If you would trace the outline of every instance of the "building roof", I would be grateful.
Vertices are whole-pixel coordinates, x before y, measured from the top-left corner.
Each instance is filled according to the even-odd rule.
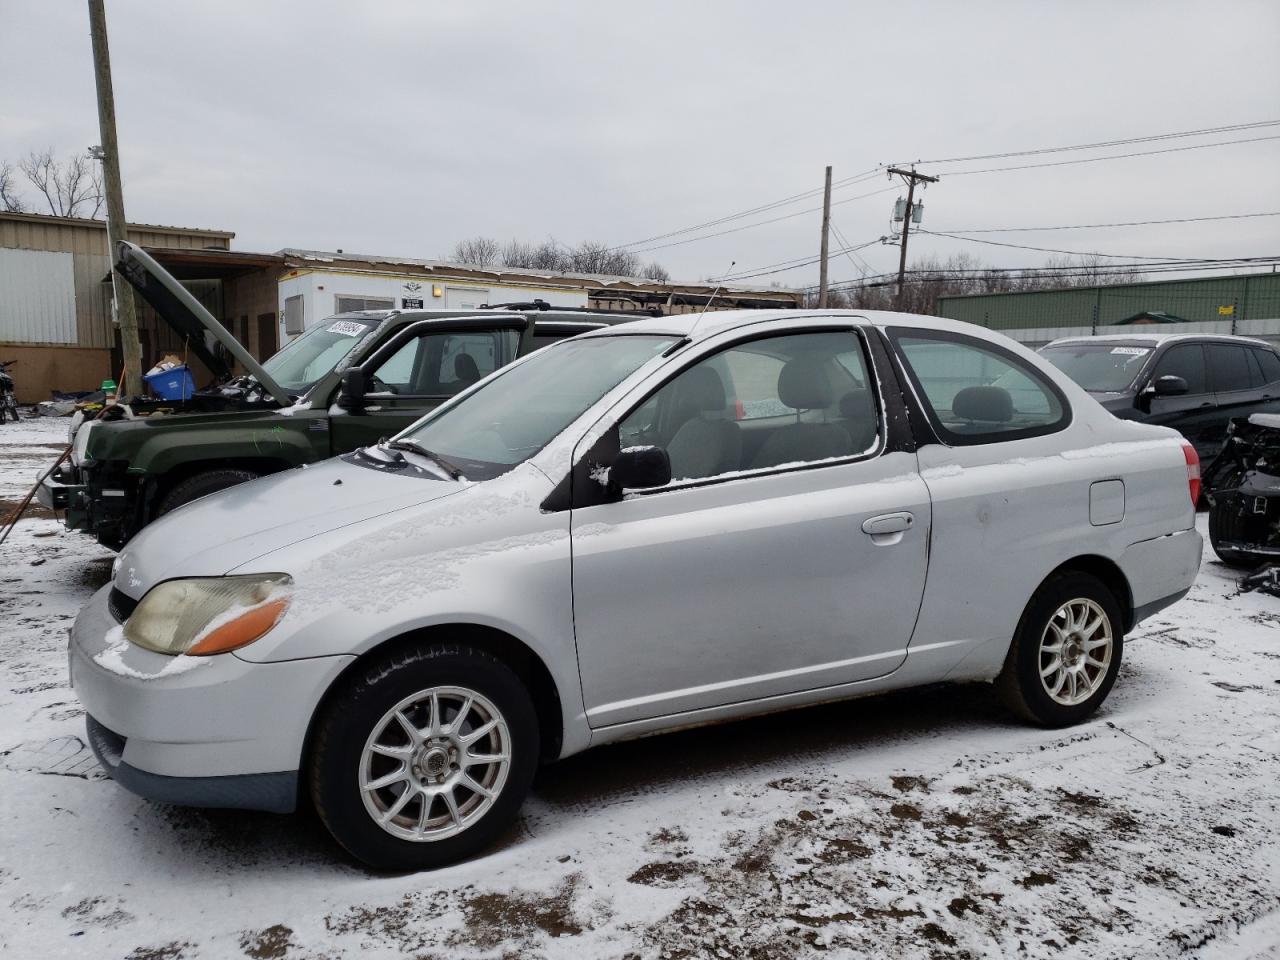
[[[706,281],[689,282],[652,280],[645,278],[476,265],[446,261],[294,248],[285,248],[278,252],[296,266],[361,267],[397,267],[429,275],[453,276],[466,275],[470,278],[503,281],[532,280],[542,284],[561,283],[578,287],[590,285],[622,291],[680,292],[709,294],[719,290],[726,294],[739,293],[758,294],[766,298],[772,295],[780,302],[793,302],[800,293],[786,289],[726,284],[720,285]]]
[[[27,212],[0,212],[0,219],[31,223],[50,224],[106,230],[106,219],[67,217]],[[129,221],[128,228],[132,230],[202,236],[227,240],[232,240],[236,236],[233,231],[142,223]]]

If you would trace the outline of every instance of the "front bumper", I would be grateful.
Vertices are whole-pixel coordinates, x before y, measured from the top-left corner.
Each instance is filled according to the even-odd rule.
[[[321,697],[353,657],[335,656],[255,665],[230,653],[206,658],[173,658],[125,643],[118,624],[108,609],[109,585],[95,594],[73,625],[69,647],[70,680],[89,717],[89,741],[105,770],[127,789],[153,799],[198,806],[233,806],[282,812],[293,809],[308,726]]]

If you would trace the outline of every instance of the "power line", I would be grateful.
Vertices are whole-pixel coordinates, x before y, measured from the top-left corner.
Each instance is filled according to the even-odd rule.
[[[702,229],[715,226],[774,209],[822,194],[824,189],[820,188],[802,192],[794,195],[718,218],[643,239],[620,244],[615,249],[639,246]],[[862,173],[841,179],[833,183],[832,189],[838,189],[870,180],[884,168],[878,166]]]
[[[1219,221],[1280,216],[1280,212],[1263,212],[1257,213],[1137,221],[1032,227],[988,228],[974,229],[951,229],[947,234],[972,234],[1026,232],[1035,232],[1105,228]]]
[[[1064,166],[1163,154],[1189,151],[1221,146],[1260,142],[1280,139],[1280,135],[1269,136],[1222,141],[1153,150],[1086,158],[971,170],[952,171],[946,175],[951,177],[1026,169]]]
[[[750,272],[739,273],[720,278],[720,280],[739,280],[785,272],[819,262],[821,256],[802,258],[765,265],[755,268]],[[880,237],[857,245],[851,245],[839,250],[832,251],[830,255],[835,256],[847,253],[851,253],[880,242]]]
[[[1194,272],[1239,267],[1262,267],[1280,263],[1280,255],[1275,257],[1213,260],[1190,264],[1185,262],[1110,264],[1085,267],[1074,265],[1055,267],[990,267],[951,269],[923,269],[907,270],[907,276],[942,282],[949,280],[995,275],[1051,276],[1062,278],[1122,276],[1127,271],[1136,271],[1146,275],[1170,272]],[[838,282],[831,285],[831,289],[846,289],[862,286],[875,287],[892,285],[896,280],[896,271]],[[794,288],[802,291],[815,289],[815,284]]]
[[[1138,143],[1151,142],[1262,128],[1280,125],[1280,119],[1204,128],[1195,130],[1165,133],[1138,137],[1064,146],[1040,148],[989,154],[913,161],[920,164],[936,164],[1039,155],[1060,152],[1068,152],[1093,149],[1101,149]]]
[[[726,235],[741,230],[774,223],[816,211],[821,208],[812,208],[742,226],[669,243],[656,243],[774,210],[820,195],[822,189],[812,189],[724,216],[615,246],[611,250],[643,247],[632,252],[642,253]],[[1268,120],[1090,143],[923,161],[918,163],[947,163],[1029,156],[1094,149],[1280,126],[1280,120]],[[955,171],[947,176],[959,176],[1106,161],[1278,139],[1280,136],[1265,136],[1185,146],[1044,163],[1022,164],[1002,167]],[[879,165],[868,170],[833,183],[833,190],[869,181],[889,166]],[[849,200],[833,201],[834,206]],[[861,199],[874,193],[848,199]]]
[[[955,234],[924,230],[918,231],[934,236],[945,237],[962,241],[1006,248],[1023,249],[1038,252],[1061,254],[1077,256],[1094,256],[1112,259],[1163,261],[1199,262],[1206,258],[1175,257],[1164,255],[1140,255],[1105,253],[1094,251],[1082,251],[1051,248],[989,240]]]
[[[639,248],[631,251],[638,254],[644,253],[722,236],[775,223],[820,211],[823,208],[819,206],[765,220],[742,225],[725,230],[661,244]],[[890,187],[832,202],[833,207],[870,197],[898,191],[899,187]]]

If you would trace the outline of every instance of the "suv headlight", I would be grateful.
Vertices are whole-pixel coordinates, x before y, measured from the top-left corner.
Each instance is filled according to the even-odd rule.
[[[276,625],[287,610],[292,595],[292,579],[284,574],[255,575],[180,579],[159,583],[145,595],[123,627],[125,639],[141,647],[164,654],[202,656],[228,652],[256,641]]]
[[[72,450],[71,455],[71,462],[77,466],[92,462],[87,456],[87,448],[89,439],[92,432],[99,424],[95,421],[83,422],[77,427],[73,425],[71,439]]]

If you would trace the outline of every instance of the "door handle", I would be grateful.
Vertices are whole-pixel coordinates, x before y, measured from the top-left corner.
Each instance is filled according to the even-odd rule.
[[[864,521],[862,525],[863,532],[871,536],[875,543],[895,543],[901,539],[901,535],[914,524],[914,515],[909,512],[898,512],[873,517]]]

